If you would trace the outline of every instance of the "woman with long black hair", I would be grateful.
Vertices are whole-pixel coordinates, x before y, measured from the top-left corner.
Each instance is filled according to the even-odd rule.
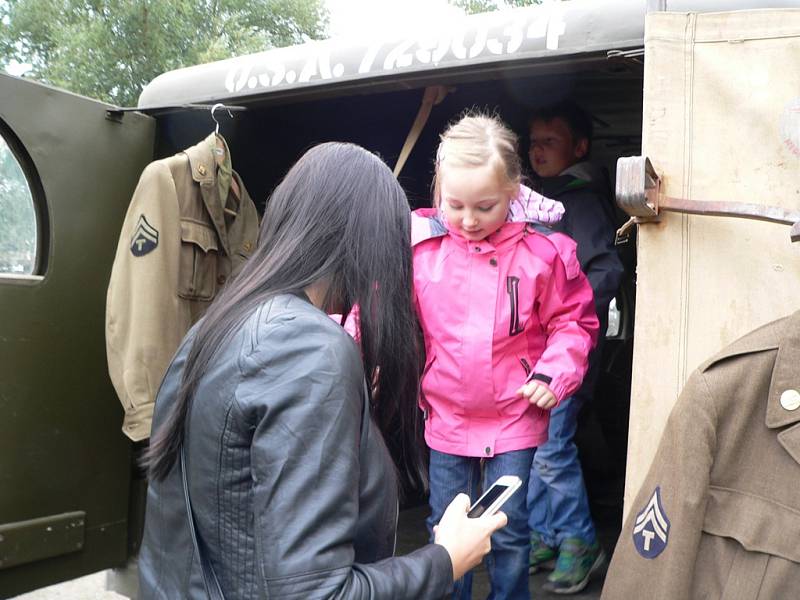
[[[468,497],[458,496],[439,523],[435,542],[407,556],[393,558],[397,514],[398,476],[419,477],[423,445],[417,440],[418,338],[412,299],[410,213],[405,195],[386,165],[376,156],[353,144],[329,143],[313,147],[293,167],[271,196],[263,219],[258,247],[237,278],[226,287],[183,341],[160,387],[154,413],[145,533],[140,562],[140,585],[142,598],[440,598],[450,590],[453,580],[479,563],[489,549],[489,535],[506,523],[504,514],[467,519]],[[355,304],[359,305],[360,347],[326,313],[348,314]],[[382,438],[389,435],[398,449],[394,466]],[[364,383],[375,382],[373,398]]]

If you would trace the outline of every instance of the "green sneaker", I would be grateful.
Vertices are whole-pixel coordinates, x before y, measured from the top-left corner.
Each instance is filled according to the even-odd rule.
[[[532,574],[544,569],[549,570],[554,570],[557,554],[556,549],[545,544],[541,538],[537,533],[533,533],[531,537],[531,548],[529,566],[529,573]]]
[[[597,541],[590,545],[578,538],[568,538],[561,543],[554,571],[543,586],[544,590],[558,594],[571,594],[579,592],[585,588],[592,574],[601,567],[605,560],[605,553]]]

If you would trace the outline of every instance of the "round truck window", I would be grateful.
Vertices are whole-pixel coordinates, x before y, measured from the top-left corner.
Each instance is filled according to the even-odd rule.
[[[37,224],[32,192],[21,166],[8,144],[0,132],[0,275],[33,275],[36,264],[37,238]]]

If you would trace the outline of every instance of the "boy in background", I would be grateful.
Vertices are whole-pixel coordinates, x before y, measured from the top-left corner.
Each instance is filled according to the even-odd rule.
[[[564,204],[566,214],[553,228],[575,239],[579,262],[593,289],[595,307],[600,324],[598,345],[590,355],[588,371],[580,389],[551,412],[548,441],[537,449],[532,466],[528,493],[529,523],[531,530],[530,572],[534,573],[541,569],[554,569],[543,589],[560,594],[576,593],[585,588],[592,573],[604,563],[605,555],[596,537],[577,450],[573,440],[576,431],[578,415],[584,403],[592,398],[599,369],[610,301],[615,296],[623,274],[623,267],[614,245],[615,228],[607,181],[601,169],[588,161],[591,145],[592,119],[575,104],[568,102],[537,110],[529,121],[530,142],[529,157],[531,166],[539,180],[539,193]]]

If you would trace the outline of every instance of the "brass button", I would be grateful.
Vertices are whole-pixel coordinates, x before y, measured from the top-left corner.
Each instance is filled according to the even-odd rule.
[[[496,258],[491,258],[489,262],[491,266],[497,266],[497,262]]]
[[[243,245],[243,250],[247,252],[251,251],[251,250],[253,246],[251,242],[250,241],[246,241]]]
[[[204,176],[206,175],[207,171],[205,166],[204,165],[200,165],[198,168],[198,171],[199,175]]]
[[[224,285],[226,281],[226,276],[224,275],[219,275],[217,279],[217,283],[220,285]]]

